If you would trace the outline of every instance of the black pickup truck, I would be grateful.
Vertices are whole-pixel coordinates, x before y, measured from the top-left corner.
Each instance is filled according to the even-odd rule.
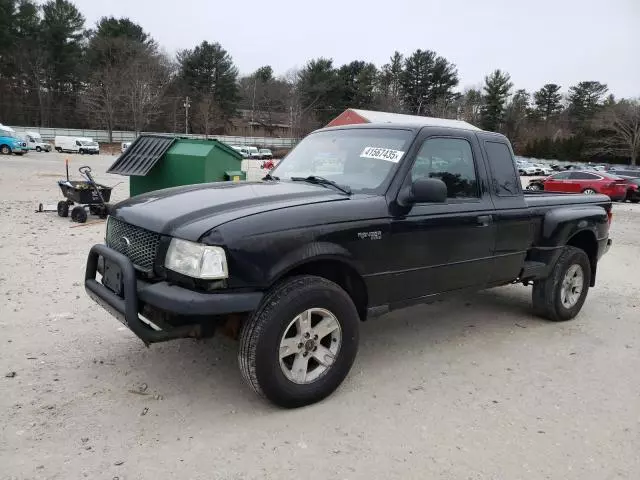
[[[508,139],[469,126],[452,127],[435,125],[425,118],[424,124],[375,124],[326,128],[308,135],[263,181],[212,183],[173,188],[133,197],[114,206],[108,219],[105,244],[93,245],[87,260],[85,287],[90,296],[113,314],[146,344],[179,338],[211,336],[218,329],[239,339],[239,366],[246,381],[257,393],[286,408],[311,404],[331,394],[347,376],[357,354],[360,322],[399,308],[438,300],[446,296],[514,283],[533,284],[533,312],[554,322],[576,317],[595,281],[598,260],[608,250],[612,203],[606,195],[523,193]]]

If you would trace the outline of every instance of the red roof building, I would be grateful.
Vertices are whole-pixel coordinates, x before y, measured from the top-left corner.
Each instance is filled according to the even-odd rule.
[[[328,124],[327,127],[356,124],[371,123],[396,123],[408,125],[429,126],[439,126],[460,128],[472,130],[482,130],[464,121],[421,116],[355,109],[347,109]]]

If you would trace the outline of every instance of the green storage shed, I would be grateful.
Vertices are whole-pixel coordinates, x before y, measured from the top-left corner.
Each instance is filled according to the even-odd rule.
[[[130,195],[133,196],[155,190],[177,186],[220,181],[237,181],[246,179],[246,174],[241,169],[242,155],[224,143],[213,139],[205,140],[159,135],[140,135],[106,172],[130,176]]]

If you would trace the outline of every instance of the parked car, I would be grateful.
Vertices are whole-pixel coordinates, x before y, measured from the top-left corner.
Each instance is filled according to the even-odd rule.
[[[595,194],[599,193],[607,195],[613,200],[618,201],[625,199],[627,194],[627,182],[621,178],[604,172],[571,170],[565,172],[557,173],[543,180],[544,191],[553,192],[574,193]]]
[[[37,152],[51,152],[52,148],[51,144],[43,140],[39,132],[25,131],[24,136],[24,140],[29,151],[30,150],[34,150]]]
[[[632,203],[636,203],[640,202],[640,176],[634,177],[628,176],[624,176],[620,175],[620,179],[621,178],[627,182],[627,193],[623,201],[629,201]]]
[[[530,163],[526,162],[520,162],[518,165],[518,171],[520,175],[525,176],[534,176],[538,174],[539,170],[536,166]]]
[[[206,337],[219,330],[239,339],[238,360],[245,381],[259,394],[282,407],[299,407],[329,396],[347,377],[358,351],[359,322],[406,306],[435,301],[448,295],[515,283],[533,284],[533,306],[536,313],[553,321],[570,320],[581,311],[589,288],[595,285],[598,261],[610,246],[611,200],[603,195],[558,195],[541,192],[523,194],[509,142],[504,136],[473,128],[440,128],[425,117],[422,124],[366,124],[323,129],[306,136],[262,181],[209,183],[156,191],[131,198],[111,207],[104,243],[92,246],[83,276],[87,293],[147,344],[181,338]],[[342,167],[325,174],[326,166],[314,161],[328,150]]]
[[[240,153],[243,157],[244,158],[248,158],[249,156],[249,152],[247,147],[237,146],[232,146],[232,148]]]
[[[640,169],[636,169],[620,167],[615,167],[617,168],[613,168],[608,172],[610,173],[617,176],[622,176],[634,178],[640,178]]]
[[[61,153],[64,152],[86,154],[99,154],[99,145],[90,138],[80,137],[56,136],[54,140],[55,150]]]
[[[262,159],[271,159],[273,158],[273,154],[271,150],[266,148],[262,148],[264,149],[260,149],[259,152],[261,156]]]
[[[0,124],[0,153],[4,155],[16,154],[17,155],[22,155],[28,151],[26,142],[18,136],[13,128],[6,126]]]
[[[536,175],[546,175],[544,176],[550,175],[554,172],[552,168],[551,167],[544,164],[538,163],[533,164],[533,165],[536,169]]]
[[[262,156],[260,152],[257,147],[253,146],[245,147],[248,149],[247,150],[249,158],[254,159],[262,159]]]

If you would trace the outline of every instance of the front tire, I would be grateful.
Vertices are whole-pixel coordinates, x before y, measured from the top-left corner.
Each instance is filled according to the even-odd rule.
[[[583,250],[566,245],[549,276],[545,279],[534,283],[532,295],[533,307],[536,314],[551,321],[564,321],[572,319],[579,313],[586,299],[591,279],[591,266],[588,256]]]
[[[38,146],[37,145],[36,150],[37,152],[41,152],[42,150],[42,148]]]
[[[598,193],[593,189],[591,188],[586,188],[582,193],[584,194],[591,195]]]
[[[243,377],[258,395],[265,397],[278,406],[289,408],[299,407],[320,401],[336,390],[349,373],[357,353],[359,336],[359,317],[352,299],[340,286],[324,278],[313,276],[299,276],[283,281],[267,293],[260,306],[242,327],[238,360]]]
[[[12,153],[11,149],[10,147],[6,145],[2,145],[0,148],[0,153],[4,155],[8,155]]]

